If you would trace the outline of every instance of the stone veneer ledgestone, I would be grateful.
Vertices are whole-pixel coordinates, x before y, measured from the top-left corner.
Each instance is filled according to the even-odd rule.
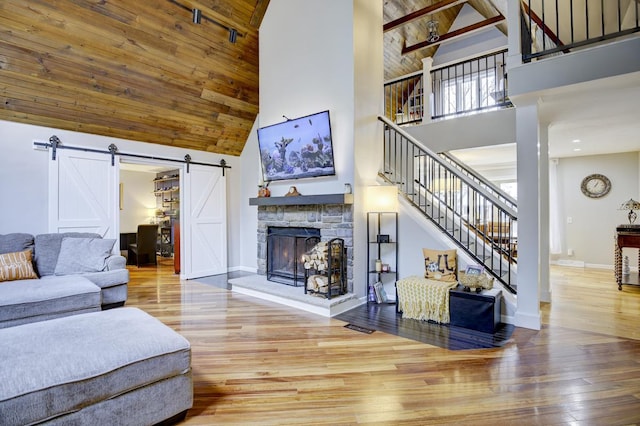
[[[258,206],[257,252],[258,274],[266,276],[267,231],[268,227],[300,227],[319,228],[322,242],[338,237],[343,239],[347,250],[347,289],[349,293],[353,293],[353,210],[351,204],[326,204],[322,205],[314,204],[311,205]]]

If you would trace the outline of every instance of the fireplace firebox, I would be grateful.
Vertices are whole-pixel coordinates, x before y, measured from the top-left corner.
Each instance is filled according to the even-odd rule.
[[[304,285],[305,273],[302,261],[302,255],[308,251],[320,241],[320,229],[316,228],[296,227],[268,227],[267,232],[267,255],[266,270],[267,280],[293,286],[297,286]]]

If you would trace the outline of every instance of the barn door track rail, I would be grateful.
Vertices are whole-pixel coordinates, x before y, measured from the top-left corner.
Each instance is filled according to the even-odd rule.
[[[137,154],[120,152],[115,144],[110,144],[107,150],[103,150],[84,147],[80,147],[63,145],[59,138],[55,134],[49,138],[49,142],[33,142],[34,146],[46,149],[51,148],[52,161],[56,160],[57,149],[67,149],[86,152],[101,153],[111,155],[111,165],[115,166],[115,156],[136,158],[167,161],[178,163],[182,163],[187,165],[186,170],[189,174],[190,165],[197,165],[223,168],[222,173],[225,177],[225,169],[229,169],[232,167],[227,165],[225,160],[221,159],[219,164],[205,163],[192,161],[192,157],[188,154],[184,155],[184,159],[177,159],[162,157]]]

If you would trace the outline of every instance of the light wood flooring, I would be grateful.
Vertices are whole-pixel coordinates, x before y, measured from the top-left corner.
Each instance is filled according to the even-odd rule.
[[[640,287],[625,287],[619,292],[610,270],[551,267],[553,303],[542,305],[544,327],[539,331],[516,328],[509,343],[500,348],[453,351],[377,331],[369,335],[345,328],[345,323],[229,291],[224,287],[179,280],[166,259],[157,267],[132,267],[127,306],[138,306],[185,336],[191,342],[195,400],[183,425],[241,424],[346,425],[352,424],[475,425],[640,425]]]

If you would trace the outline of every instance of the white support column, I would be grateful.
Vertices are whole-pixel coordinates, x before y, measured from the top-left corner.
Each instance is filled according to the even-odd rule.
[[[422,123],[424,124],[432,121],[432,117],[433,97],[432,88],[431,73],[433,61],[433,57],[427,57],[422,59],[423,67],[423,110]]]
[[[550,224],[549,181],[549,152],[548,123],[539,123],[538,128],[539,154],[538,158],[539,192],[538,200],[539,210],[539,224],[540,228],[539,239],[539,275],[540,299],[543,302],[551,302],[549,265],[550,253]]]
[[[540,187],[539,175],[540,169],[540,158],[538,135],[538,116],[536,103],[516,107],[517,166],[518,196],[518,257],[517,308],[514,320],[516,326],[534,329],[541,329],[540,298],[540,234],[539,209]],[[543,260],[548,267],[548,257]]]

